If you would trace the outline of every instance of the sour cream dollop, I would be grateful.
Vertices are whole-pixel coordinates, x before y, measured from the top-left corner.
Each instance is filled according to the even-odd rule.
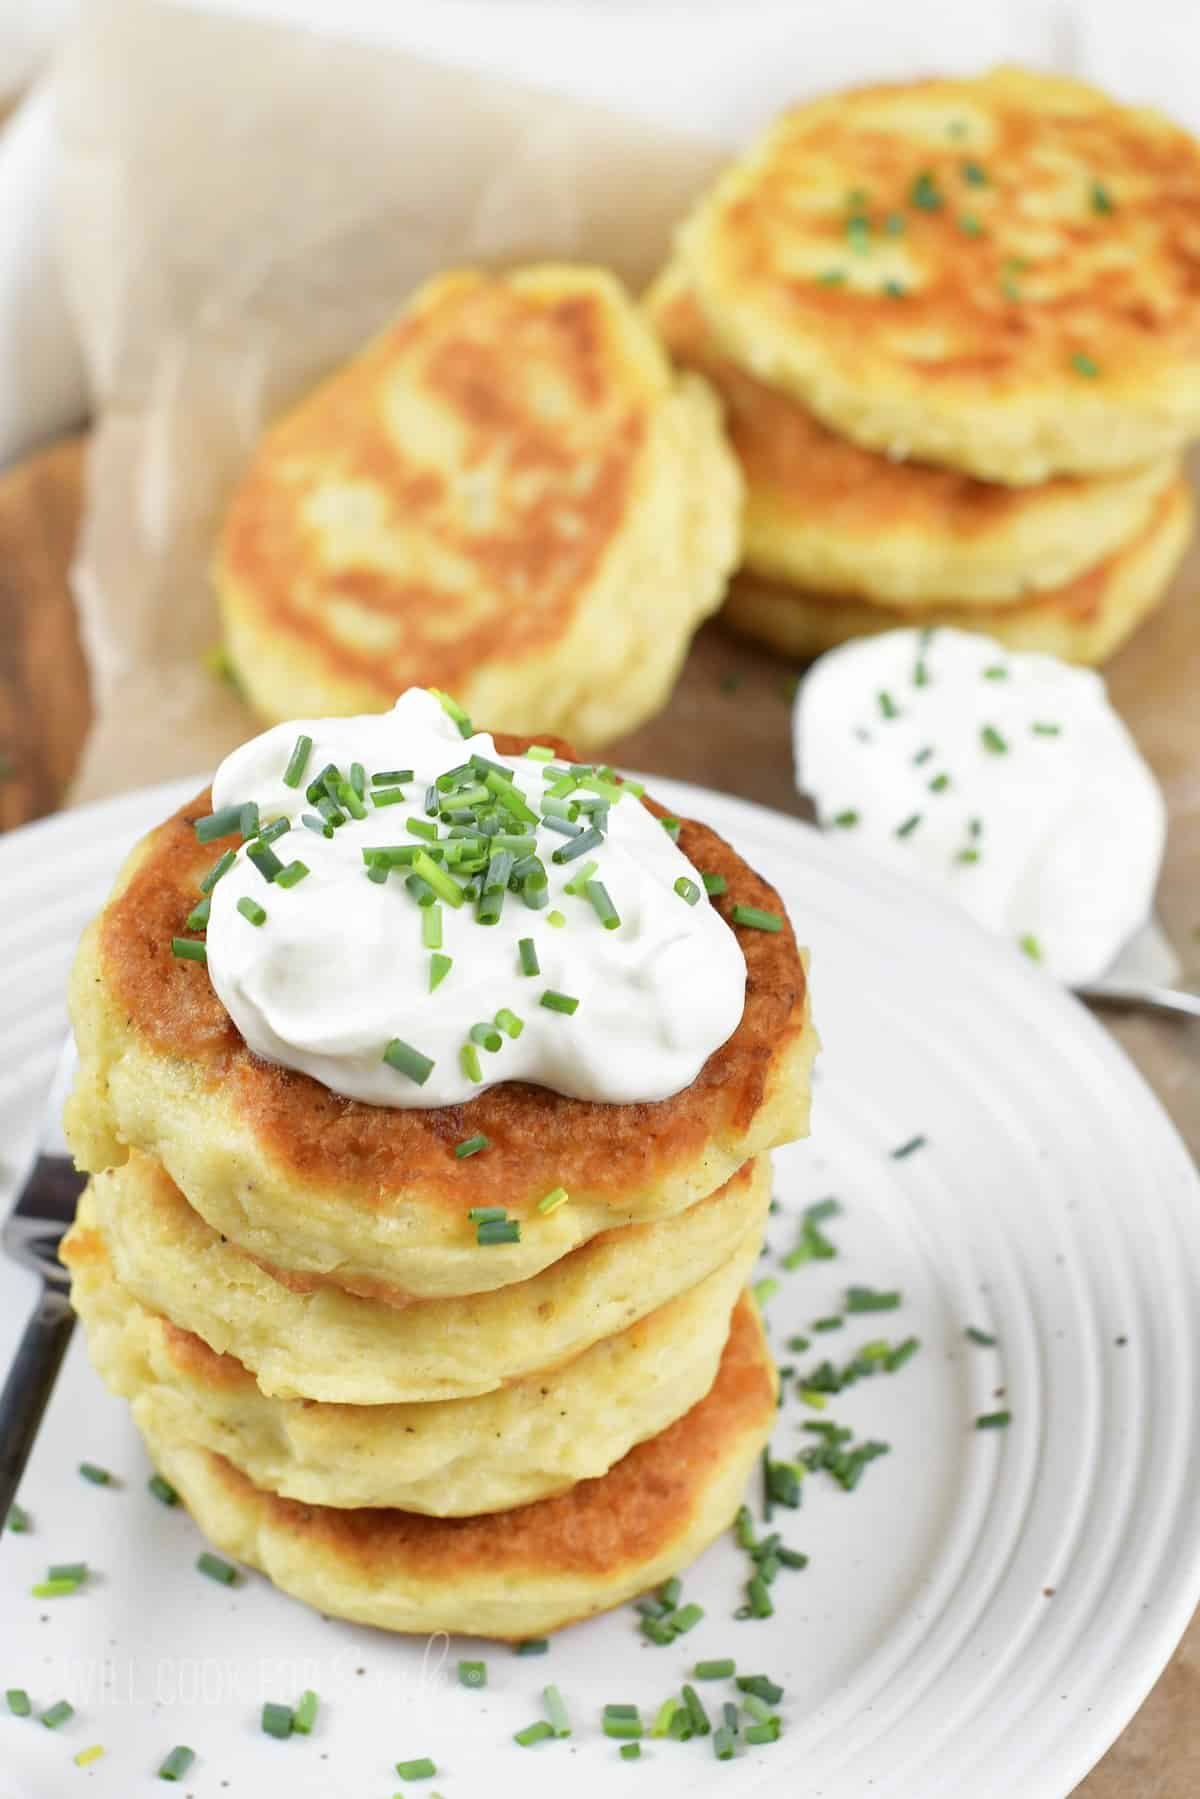
[[[1070,985],[1098,978],[1150,914],[1165,843],[1166,813],[1161,791],[1096,675],[1045,655],[1005,651],[990,637],[961,631],[901,629],[857,641],[819,658],[803,682],[796,700],[794,734],[798,784],[813,797],[821,824],[891,865],[929,880]]]
[[[578,860],[556,865],[551,854],[570,839],[537,825],[537,850],[549,877],[549,905],[536,911],[510,891],[497,925],[477,923],[475,904],[441,905],[442,954],[451,958],[450,970],[430,992],[431,949],[423,943],[421,909],[405,888],[406,868],[394,869],[382,885],[368,879],[363,849],[422,842],[405,828],[409,818],[427,822],[423,796],[438,776],[478,755],[506,767],[535,811],[543,792],[543,762],[501,755],[483,731],[464,740],[436,696],[413,688],[385,715],[297,721],[273,728],[237,749],[221,764],[213,783],[213,809],[254,801],[263,822],[287,817],[292,828],[270,846],[284,864],[299,858],[311,872],[292,887],[267,882],[243,851],[214,889],[207,935],[208,969],[215,990],[250,1048],[265,1059],[307,1073],[334,1092],[400,1109],[466,1102],[490,1083],[522,1079],[580,1099],[614,1103],[658,1101],[686,1087],[742,1019],[746,971],[738,940],[705,895],[702,879],[654,816],[631,794],[610,807],[604,841]],[[331,762],[347,774],[359,762],[367,776],[366,818],[343,823],[329,839],[302,827],[307,785]],[[482,1085],[465,1073],[459,1057],[473,1026],[492,1023],[503,1008],[524,1023],[495,1053],[477,1046]],[[621,925],[607,930],[587,897],[564,891],[586,861],[594,861]],[[397,1037],[434,1063],[423,1085],[383,1061],[384,1049]],[[372,773],[412,769],[403,802],[378,808],[370,800]],[[301,733],[314,741],[299,788],[285,785],[283,774]],[[548,1009],[539,1002],[548,990],[579,1000],[573,1015]],[[523,974],[518,944],[531,937],[541,972]],[[256,926],[237,910],[244,897],[266,909],[267,922]],[[674,888],[682,876],[701,889],[691,905]]]

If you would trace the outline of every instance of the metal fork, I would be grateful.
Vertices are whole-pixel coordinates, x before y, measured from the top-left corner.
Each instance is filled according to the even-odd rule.
[[[57,1255],[61,1240],[72,1222],[84,1178],[76,1172],[62,1135],[62,1112],[77,1064],[74,1042],[69,1036],[57,1063],[35,1159],[0,1236],[4,1251],[36,1274],[42,1282],[40,1296],[24,1332],[0,1398],[0,1529],[12,1503],[71,1335],[74,1320],[69,1301],[69,1278]]]

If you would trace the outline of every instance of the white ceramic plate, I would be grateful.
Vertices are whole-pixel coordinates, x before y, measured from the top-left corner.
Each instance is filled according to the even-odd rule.
[[[146,1495],[147,1464],[122,1405],[106,1396],[75,1342],[22,1488],[36,1531],[0,1543],[4,1680],[27,1688],[40,1707],[66,1695],[77,1715],[57,1733],[0,1713],[0,1795],[50,1799],[77,1789],[130,1799],[176,1742],[199,1752],[185,1791],[304,1795],[551,1793],[787,1793],[797,1799],[1063,1798],[1119,1732],[1162,1668],[1200,1594],[1200,1419],[1195,1322],[1200,1295],[1200,1183],[1159,1107],[1101,1029],[1013,950],[803,826],[729,798],[655,781],[666,802],[708,819],[779,887],[813,956],[813,990],[823,1040],[811,1141],[778,1156],[774,1250],[790,1248],[802,1206],[833,1193],[846,1208],[827,1228],[841,1255],[785,1273],[768,1313],[781,1360],[844,1359],[867,1338],[919,1335],[922,1351],[901,1373],[858,1385],[824,1414],[893,1445],[851,1496],[810,1475],[802,1511],[776,1514],[787,1541],[812,1557],[807,1571],[780,1574],[773,1620],[735,1623],[745,1559],[723,1540],[686,1576],[685,1594],[706,1606],[704,1623],[669,1649],[642,1644],[631,1609],[568,1631],[538,1660],[475,1643],[413,1643],[323,1620],[251,1575],[231,1593],[193,1571],[199,1540],[190,1520]],[[130,840],[186,795],[178,783],[56,819],[0,840],[0,1137],[8,1186],[23,1159],[64,1028],[62,986],[75,939]],[[727,1656],[786,1685],[784,1738],[719,1765],[707,1741],[645,1743],[641,1764],[624,1765],[598,1725],[606,1701],[657,1706],[699,1658]],[[903,1289],[901,1311],[851,1320],[798,1357],[782,1349],[786,1337],[839,1308],[848,1282]],[[316,1735],[281,1743],[259,1733],[262,1699],[293,1700],[310,1685],[325,1701]],[[541,1714],[542,1683],[559,1685],[575,1723],[574,1739],[519,1750],[510,1733]],[[99,1571],[84,1595],[51,1603],[28,1596],[49,1562],[82,1558]],[[0,1354],[14,1343],[30,1285],[0,1270]],[[775,1453],[796,1453],[808,1412],[792,1397],[781,1410]],[[458,1654],[487,1656],[488,1690],[468,1693],[453,1678]],[[439,1776],[417,1787],[397,1780],[394,1761],[430,1754]],[[120,1490],[89,1487],[75,1472],[84,1457],[116,1471]],[[974,1417],[1005,1406],[1013,1413],[1007,1432],[976,1432]],[[92,1742],[107,1751],[83,1776],[70,1758]],[[994,1351],[965,1341],[968,1323],[997,1335]],[[918,1134],[926,1145],[901,1160],[890,1152]],[[702,1694],[717,1710],[728,1689],[713,1683]]]

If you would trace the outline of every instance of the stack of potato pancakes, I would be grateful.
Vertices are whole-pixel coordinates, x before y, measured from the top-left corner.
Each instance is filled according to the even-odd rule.
[[[617,1604],[677,1572],[730,1522],[775,1416],[775,1374],[745,1282],[761,1247],[770,1191],[769,1149],[806,1132],[813,1049],[805,968],[777,894],[703,824],[681,822],[680,849],[711,876],[715,903],[737,931],[748,971],[742,1021],[686,1089],[653,1104],[594,1104],[525,1083],[498,1083],[465,1105],[400,1109],[354,1101],[251,1053],[216,995],[204,963],[171,953],[215,860],[240,840],[199,841],[194,824],[211,810],[205,793],[139,844],[80,948],[70,997],[82,1068],[66,1121],[75,1157],[92,1176],[64,1250],[93,1361],[108,1385],[127,1398],[152,1457],[214,1543],[325,1612],[400,1631],[452,1630],[518,1640]],[[737,906],[776,914],[772,930],[741,928]],[[500,753],[519,754],[528,740],[498,739]],[[487,1154],[458,1153],[482,1136]]]
[[[781,118],[696,206],[647,302],[676,360],[707,375],[722,393],[747,488],[743,573],[735,580],[725,615],[742,630],[794,655],[811,655],[857,635],[900,625],[953,625],[990,632],[1013,648],[1041,650],[1089,664],[1109,655],[1162,598],[1190,537],[1193,507],[1178,456],[1200,427],[1200,146],[1173,124],[1070,81],[1005,68],[980,78],[862,89],[800,107]]]

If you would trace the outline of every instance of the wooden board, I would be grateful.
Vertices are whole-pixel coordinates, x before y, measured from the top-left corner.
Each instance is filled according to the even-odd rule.
[[[0,787],[0,828],[13,828],[62,805],[89,718],[88,676],[67,579],[82,503],[83,439],[73,439],[36,456],[0,479],[0,745],[10,772]],[[669,708],[609,752],[614,761],[724,789],[796,815],[803,812],[792,778],[790,715],[795,673],[778,659],[732,639],[714,624],[700,633]],[[1170,602],[1108,669],[1112,692],[1164,786],[1171,815],[1171,845],[1159,897],[1177,943],[1191,939],[1200,915],[1200,617],[1194,598],[1200,587],[1200,545],[1194,546]],[[1200,1615],[1167,1670],[1122,1738],[1077,1790],[1077,1799],[1195,1799],[1200,1792]],[[1113,1024],[1117,1035],[1166,1104],[1195,1152],[1200,1152],[1200,1031],[1133,1017]]]

